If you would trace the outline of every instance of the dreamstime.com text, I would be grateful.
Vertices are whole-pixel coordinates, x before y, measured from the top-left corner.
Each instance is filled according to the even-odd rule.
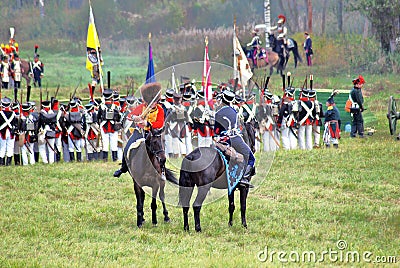
[[[351,251],[347,250],[348,245],[343,239],[336,242],[336,248],[329,248],[319,253],[315,251],[284,251],[272,250],[267,246],[262,250],[257,253],[257,259],[261,262],[267,262],[274,263],[272,262],[289,263],[322,263],[326,262],[337,263],[380,263],[384,264],[389,263],[397,263],[400,259],[399,257],[393,255],[391,256],[378,256],[369,251],[365,251],[361,252],[357,251]]]

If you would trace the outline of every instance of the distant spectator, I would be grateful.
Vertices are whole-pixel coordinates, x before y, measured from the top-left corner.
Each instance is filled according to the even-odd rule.
[[[312,40],[308,32],[305,32],[304,34],[305,38],[304,47],[305,52],[308,66],[312,66],[312,59],[311,59],[313,54],[312,45]]]
[[[354,86],[352,90],[350,91],[349,98],[351,102],[351,106],[350,111],[352,118],[352,125],[350,137],[356,137],[357,132],[361,139],[362,138],[364,137],[364,123],[362,113],[365,109],[363,103],[364,105],[364,100],[362,92],[362,87],[365,83],[364,79],[360,74],[359,77],[352,80]]]

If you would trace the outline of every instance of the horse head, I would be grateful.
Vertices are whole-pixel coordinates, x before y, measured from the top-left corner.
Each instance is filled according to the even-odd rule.
[[[155,129],[151,127],[146,137],[146,146],[149,156],[154,164],[157,162],[161,164],[164,164],[166,160],[165,152],[164,150],[162,138],[162,133],[164,130],[164,128],[159,129]],[[158,161],[153,161],[155,159]]]

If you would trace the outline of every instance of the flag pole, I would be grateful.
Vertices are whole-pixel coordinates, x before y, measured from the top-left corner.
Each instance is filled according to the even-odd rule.
[[[95,30],[93,31],[94,39],[96,47],[96,53],[98,61],[99,69],[100,85],[101,89],[101,93],[103,92],[104,88],[103,80],[102,75],[102,71],[100,55],[99,51],[100,47],[100,45],[98,41],[98,36],[97,29],[95,26],[94,17],[91,4],[91,0],[89,0],[90,12],[92,16],[93,20],[93,26]],[[96,37],[97,34],[97,39]]]
[[[206,70],[206,75],[204,78],[203,76],[204,82],[204,88],[203,88],[205,100],[205,104],[206,108],[209,108],[208,99],[208,94],[205,93],[208,92],[208,84],[209,70]],[[206,36],[205,39],[205,44],[207,48],[208,46],[208,36]],[[205,63],[206,65],[206,62],[204,62],[203,65],[203,67]],[[206,54],[205,57],[207,56]],[[203,75],[204,76],[204,72]],[[207,68],[207,65],[206,66]]]

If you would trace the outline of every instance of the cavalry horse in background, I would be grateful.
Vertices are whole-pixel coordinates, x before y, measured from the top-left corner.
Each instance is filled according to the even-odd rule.
[[[266,49],[259,45],[256,48],[252,54],[250,49],[243,48],[250,65],[251,69],[254,70],[254,68],[264,68],[270,65],[270,75],[272,75],[274,66],[281,75],[285,69],[288,62],[290,56],[290,52],[293,52],[294,58],[295,68],[297,68],[298,61],[302,62],[301,56],[299,55],[297,42],[294,39],[290,38],[287,39],[287,44],[288,50],[285,57],[283,62],[280,62],[280,58],[278,53],[279,49],[277,48],[276,39],[274,34],[269,34],[269,42],[271,46],[272,51]]]
[[[261,68],[265,68],[269,66],[270,72],[270,76],[272,75],[274,66],[281,74],[282,74],[285,68],[280,65],[280,60],[279,56],[276,52],[268,50],[267,50],[259,45],[258,45],[254,51],[253,54],[251,49],[243,48],[250,66],[251,70],[254,71],[254,68],[260,69]]]
[[[137,202],[137,227],[142,227],[144,221],[144,214],[143,209],[145,197],[145,192],[142,187],[145,186],[152,188],[152,201],[151,205],[152,213],[152,224],[157,226],[157,217],[156,213],[157,207],[157,193],[159,193],[159,197],[162,203],[163,208],[164,222],[169,222],[170,220],[165,203],[165,192],[164,192],[166,181],[162,179],[161,172],[161,167],[159,159],[165,159],[165,154],[163,146],[163,142],[161,137],[163,129],[159,130],[151,129],[146,137],[143,131],[135,128],[126,145],[124,151],[124,157],[128,166],[129,172],[133,180],[134,186],[134,190]],[[177,185],[179,183],[171,170],[165,168],[165,175],[167,180]]]
[[[302,59],[300,55],[298,50],[298,46],[297,42],[293,39],[292,38],[288,38],[286,39],[287,43],[286,48],[287,46],[287,52],[284,65],[286,66],[290,56],[290,52],[292,52],[294,57],[294,67],[297,68],[297,66],[298,62],[302,62]],[[277,47],[277,40],[274,34],[270,33],[268,39],[269,37],[269,42],[272,49],[272,51],[276,52],[280,50]]]
[[[184,222],[184,230],[189,232],[188,213],[190,205],[190,200],[195,186],[197,186],[198,193],[193,204],[195,227],[196,232],[201,232],[200,215],[200,211],[203,203],[211,187],[219,189],[228,189],[228,184],[226,170],[226,161],[216,148],[208,147],[199,147],[193,151],[183,159],[180,172],[179,185],[179,205],[182,206]],[[238,183],[229,195],[228,193],[229,207],[229,218],[228,225],[232,226],[233,213],[235,209],[234,200],[234,193],[237,188],[240,192],[241,219],[243,227],[247,228],[246,217],[246,202],[249,190],[249,188]]]

